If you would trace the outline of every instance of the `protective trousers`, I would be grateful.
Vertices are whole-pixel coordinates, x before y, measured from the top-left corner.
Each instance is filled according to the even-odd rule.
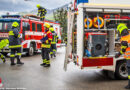
[[[21,47],[17,48],[11,48],[11,52],[10,56],[11,64],[14,64],[15,56],[17,59],[17,63],[20,63],[21,55]]]
[[[56,52],[56,48],[57,50],[56,45],[57,44],[51,44],[51,50],[50,54],[55,56]]]
[[[45,15],[44,14],[40,14],[40,21],[44,21],[45,17]]]
[[[42,55],[43,63],[46,64],[50,64],[50,60],[49,56],[50,48],[42,48]]]
[[[127,63],[126,62],[127,66],[128,74],[128,81],[129,79],[128,84],[130,87],[130,59],[126,61]]]
[[[5,56],[1,53],[0,52],[0,57],[4,63],[6,61],[5,58]]]

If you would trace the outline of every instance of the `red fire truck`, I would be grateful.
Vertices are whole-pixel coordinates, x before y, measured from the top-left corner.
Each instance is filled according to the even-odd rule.
[[[68,30],[67,34],[68,36],[66,52],[65,58],[64,69],[67,70],[67,65],[68,67],[69,62],[74,62],[75,65],[82,69],[102,69],[112,76],[119,79],[128,79],[128,74],[126,66],[126,61],[123,55],[119,58],[115,58],[115,54],[119,52],[121,48],[120,39],[121,38],[118,34],[116,25],[118,25],[120,23],[125,23],[128,27],[129,32],[130,30],[130,5],[107,4],[101,4],[87,3],[86,4],[87,0],[77,0],[77,6],[78,12],[74,12],[73,8],[72,10],[68,10]],[[75,33],[76,31],[76,35]]]
[[[40,40],[44,34],[44,22],[42,21],[41,21],[35,17],[31,17],[27,15],[23,17],[22,17],[18,15],[3,15],[1,19],[0,20],[0,40],[7,38],[8,38],[8,32],[11,27],[12,22],[16,21],[19,22],[20,26],[19,32],[21,36],[22,45],[23,49],[23,52],[26,52],[26,54],[31,56],[32,54],[33,56],[34,52],[36,52],[41,48],[41,44]],[[53,26],[56,31],[59,38],[59,42],[58,45],[61,45],[59,44],[61,41],[60,24],[52,21],[45,20],[45,22],[46,22],[50,23],[52,26],[53,24]],[[9,51],[8,47],[5,47],[1,52],[6,55],[6,53],[7,55]]]

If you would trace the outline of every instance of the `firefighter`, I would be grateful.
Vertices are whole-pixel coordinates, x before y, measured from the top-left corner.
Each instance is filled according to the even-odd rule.
[[[125,88],[128,89],[130,89],[130,52],[129,54],[130,50],[130,34],[129,34],[127,26],[123,23],[121,23],[117,26],[117,30],[118,32],[121,36],[121,41],[120,39],[121,45],[121,51],[115,55],[115,58],[117,58],[121,55],[124,54],[124,57],[126,60],[128,72],[128,81],[129,79],[128,84]]]
[[[41,40],[42,42],[42,47],[41,45],[42,49],[42,55],[43,63],[40,65],[46,67],[50,67],[50,59],[49,55],[51,46],[52,34],[49,30],[50,26],[50,24],[46,23],[44,24],[45,30],[45,35],[43,36],[43,40]]]
[[[67,46],[67,37],[65,37],[64,41],[65,43],[66,48]]]
[[[11,62],[11,66],[16,65],[14,61],[15,57],[15,53],[16,54],[17,62],[17,64],[21,65],[25,64],[20,61],[21,55],[21,43],[20,36],[18,28],[19,28],[19,23],[17,22],[13,22],[12,25],[12,29],[9,30],[9,47],[11,51],[10,58]]]
[[[37,4],[38,12],[37,16],[39,16],[40,13],[40,20],[43,21],[44,21],[45,17],[46,13],[47,15],[47,10],[44,8],[39,5],[41,4]]]
[[[50,30],[52,34],[52,40],[51,45],[51,49],[50,54],[52,59],[53,56],[56,57],[56,50],[57,50],[56,46],[56,42],[58,42],[58,37],[55,31],[54,30],[53,26],[51,26]]]
[[[8,39],[3,39],[2,41],[1,39],[0,46],[0,50],[7,46],[9,43]],[[2,60],[4,64],[6,61],[5,57],[1,52],[0,54],[0,57]]]

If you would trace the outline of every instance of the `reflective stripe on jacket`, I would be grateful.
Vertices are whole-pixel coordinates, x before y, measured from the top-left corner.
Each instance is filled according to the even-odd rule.
[[[50,48],[52,46],[49,44],[42,44],[42,46],[40,47],[45,48]]]

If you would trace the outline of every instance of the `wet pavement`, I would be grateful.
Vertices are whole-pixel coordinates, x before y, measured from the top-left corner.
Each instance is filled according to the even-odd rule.
[[[127,80],[116,80],[108,78],[105,74],[102,73],[102,70],[81,70],[73,64],[74,63],[69,64],[68,70],[66,73],[63,69],[64,61],[65,48],[63,47],[60,49],[58,49],[57,56],[57,57],[51,60],[51,67],[49,68],[45,68],[40,66],[41,61],[42,63],[41,55],[36,55],[29,57],[22,57],[22,60],[25,64],[22,66],[17,66],[17,65],[12,67],[10,66],[10,62],[8,58],[6,64],[1,63],[0,66],[0,77],[2,78],[2,82],[4,85],[5,90],[8,88],[11,88],[7,90],[23,90],[21,89],[14,89],[17,88],[26,88],[26,90],[124,90],[124,86],[127,85]],[[4,90],[3,88],[2,90]]]

